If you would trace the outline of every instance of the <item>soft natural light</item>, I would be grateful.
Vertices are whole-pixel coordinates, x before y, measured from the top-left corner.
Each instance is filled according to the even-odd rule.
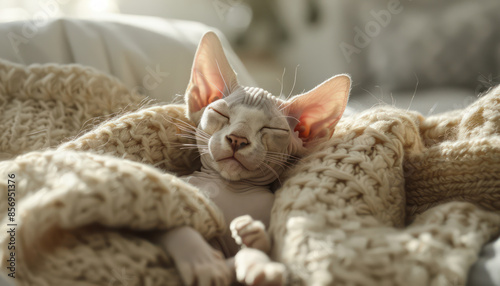
[[[91,0],[89,4],[89,7],[96,12],[103,12],[107,11],[110,7],[111,6],[110,4],[111,0]]]
[[[249,6],[249,5],[241,3],[242,4],[232,6],[228,9],[226,17],[226,22],[230,25],[241,30],[246,30],[250,24],[252,19],[252,10]]]
[[[30,14],[24,9],[20,8],[7,8],[3,9],[0,9],[0,22],[6,22],[23,20],[27,20],[30,18]]]

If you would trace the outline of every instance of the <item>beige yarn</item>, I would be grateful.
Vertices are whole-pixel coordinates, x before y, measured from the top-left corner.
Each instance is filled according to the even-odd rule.
[[[201,162],[197,160],[198,154],[195,149],[181,149],[184,143],[194,143],[193,141],[179,135],[186,132],[181,130],[186,128],[188,120],[185,116],[184,106],[174,105],[166,105],[153,107],[119,117],[103,124],[94,130],[89,132],[74,140],[60,146],[58,150],[92,151],[97,153],[104,154],[149,164],[164,170],[181,175],[191,173],[201,167]]]
[[[415,113],[388,107],[374,109],[341,120],[332,139],[302,160],[288,173],[283,185],[277,192],[270,230],[274,243],[273,258],[286,264],[292,272],[291,282],[305,285],[465,285],[468,267],[476,260],[480,247],[499,232],[498,195],[500,191],[499,129],[500,87],[464,110],[427,118]],[[183,106],[155,106],[129,113],[107,121],[79,137],[60,145],[56,150],[30,153],[0,163],[0,174],[16,173],[18,196],[17,230],[18,285],[162,285],[179,285],[180,281],[170,259],[160,249],[143,238],[142,231],[188,225],[196,228],[207,239],[221,233],[226,226],[218,209],[194,188],[170,175],[163,174],[159,169],[181,174],[190,172],[199,166],[195,151],[179,149],[179,144],[190,140],[177,135],[184,132],[171,122],[186,120]],[[28,141],[25,149],[2,145],[0,151],[17,154],[39,148],[34,137],[14,138]],[[0,232],[0,265],[5,272],[6,244],[5,229]],[[16,125],[3,116],[0,123],[29,133],[34,129],[28,122]],[[49,113],[72,108],[71,102],[45,108]],[[79,94],[83,104],[92,105],[96,95]],[[53,138],[45,134],[46,147],[56,145],[63,137]],[[0,182],[0,196],[6,197],[6,179]],[[1,98],[14,98],[12,91],[0,90]],[[42,104],[28,98],[24,103],[28,107]],[[71,125],[64,125],[68,134],[77,134]],[[62,121],[70,119],[72,112],[60,116]],[[66,66],[50,66],[56,70],[66,70]],[[0,204],[0,212],[4,216],[6,205]],[[0,77],[0,86],[5,85],[4,77]],[[34,108],[29,110],[36,116],[38,110]],[[50,123],[58,118],[47,116]],[[465,202],[448,202],[451,198]],[[53,93],[55,99],[64,95]],[[493,211],[482,210],[477,205]]]
[[[145,97],[131,92],[118,80],[91,68],[77,65],[32,65],[27,68],[0,59],[0,132],[0,159],[12,158],[24,152],[54,147],[62,141],[74,136],[87,125],[91,126],[99,123],[115,113],[138,109]]]
[[[146,165],[112,157],[72,151],[46,151],[31,153],[17,157],[14,161],[0,162],[0,170],[16,174],[16,199],[20,201],[17,212],[17,240],[18,276],[16,281],[31,285],[75,285],[68,281],[80,281],[84,285],[109,285],[113,272],[124,272],[128,276],[132,276],[139,285],[145,285],[143,281],[152,281],[154,285],[165,285],[171,283],[168,268],[173,266],[159,248],[132,234],[120,233],[119,229],[139,231],[143,230],[168,229],[183,225],[192,225],[207,239],[222,233],[225,227],[222,214],[196,189],[171,175],[163,174],[158,170]],[[7,240],[3,231],[1,241],[2,251],[7,248]],[[0,209],[1,213],[7,213],[6,204],[1,204]],[[5,197],[6,184],[2,182],[0,186]],[[6,264],[4,258],[1,265],[5,270]],[[3,251],[2,258],[6,257]]]
[[[490,105],[490,109],[499,109],[500,87],[465,110],[427,119],[416,113],[387,107],[369,110],[353,117],[341,120],[331,141],[320,150],[308,156],[289,174],[285,184],[277,193],[271,220],[271,231],[274,241],[273,258],[287,264],[293,273],[291,280],[303,285],[465,285],[468,269],[476,259],[480,247],[499,232],[500,226],[498,198],[500,191],[500,153],[496,129],[500,124],[496,112],[483,112],[491,116],[476,120],[489,124],[473,126],[484,131],[479,132],[466,128],[457,128],[468,123],[466,115],[479,106]],[[483,136],[470,138],[467,144],[458,140],[465,132]],[[470,203],[461,202],[443,203],[454,200],[474,202],[496,212],[487,212]],[[404,229],[405,220],[411,224]]]

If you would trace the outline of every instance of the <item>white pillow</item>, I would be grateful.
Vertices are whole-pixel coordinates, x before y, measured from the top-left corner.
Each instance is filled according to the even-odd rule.
[[[215,29],[200,23],[141,16],[129,16],[118,15],[110,17],[93,19],[84,19],[64,18],[35,23],[34,21],[5,23],[0,26],[0,57],[20,64],[45,63],[76,63],[94,67],[117,77],[129,87],[137,89],[163,102],[171,102],[177,93],[183,95],[187,85],[195,51],[201,37],[206,31]],[[237,71],[241,85],[255,85],[255,83],[231,48],[223,35],[218,32],[231,65]]]

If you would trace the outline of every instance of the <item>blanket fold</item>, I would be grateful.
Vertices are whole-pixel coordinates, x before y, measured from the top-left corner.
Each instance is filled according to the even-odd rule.
[[[27,68],[0,60],[0,155],[0,175],[15,174],[17,283],[23,285],[180,285],[180,280],[170,258],[159,248],[143,237],[144,231],[165,230],[183,225],[193,226],[207,239],[221,234],[227,228],[220,211],[199,190],[174,177],[198,169],[200,165],[196,149],[182,149],[183,144],[193,143],[183,105],[145,106],[146,98],[128,91],[115,79],[92,69],[74,65],[36,65]],[[468,267],[475,261],[482,245],[499,234],[500,154],[500,86],[465,109],[426,118],[417,113],[389,107],[374,108],[340,121],[332,139],[301,160],[287,172],[276,195],[269,231],[273,241],[272,258],[283,263],[291,270],[290,282],[302,285],[465,285]],[[7,270],[7,205],[1,201],[0,265],[4,274]],[[8,181],[0,180],[0,196],[7,198]]]
[[[19,271],[18,276],[21,280],[26,278],[25,273],[31,272],[32,267],[36,269],[40,260],[54,259],[50,251],[46,251],[61,234],[61,230],[77,230],[84,227],[97,225],[116,230],[125,229],[138,231],[147,230],[166,230],[185,225],[191,226],[208,239],[221,234],[225,229],[225,222],[220,211],[196,189],[170,174],[165,174],[150,166],[112,157],[72,151],[46,151],[44,152],[33,152],[18,157],[14,160],[0,163],[0,171],[16,174],[16,199],[19,203],[16,214],[17,227],[16,232],[18,238],[17,253]],[[152,252],[151,248],[141,256],[158,255],[159,248]],[[8,239],[2,239],[2,250],[7,248]],[[111,238],[116,236],[95,234],[113,242]],[[39,281],[43,281],[43,277],[38,277],[32,281],[39,286]],[[3,214],[8,212],[4,203],[0,208]],[[123,254],[118,252],[110,254],[117,259]],[[2,260],[2,268],[7,266],[6,258]],[[137,254],[147,250],[142,246],[143,250],[136,249]],[[94,281],[89,275],[85,280]],[[7,257],[5,251],[2,258]]]
[[[271,219],[271,230],[274,242],[273,257],[289,266],[293,273],[291,280],[306,285],[465,285],[468,269],[476,259],[481,246],[498,235],[500,224],[499,208],[500,180],[500,154],[497,129],[500,125],[500,86],[465,109],[431,117],[427,119],[416,113],[388,107],[371,109],[340,121],[332,140],[321,149],[305,158],[290,173],[283,187],[278,191]]]

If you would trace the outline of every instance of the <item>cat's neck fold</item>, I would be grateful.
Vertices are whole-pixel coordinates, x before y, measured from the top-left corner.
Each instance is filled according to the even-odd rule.
[[[250,179],[244,179],[236,181],[231,181],[224,178],[216,171],[212,169],[202,166],[201,170],[197,171],[190,175],[184,178],[197,178],[197,180],[201,180],[206,181],[207,184],[212,183],[219,186],[223,185],[235,192],[241,192],[257,188],[263,188],[270,189],[271,184],[277,179],[274,175],[262,175],[262,176]]]

